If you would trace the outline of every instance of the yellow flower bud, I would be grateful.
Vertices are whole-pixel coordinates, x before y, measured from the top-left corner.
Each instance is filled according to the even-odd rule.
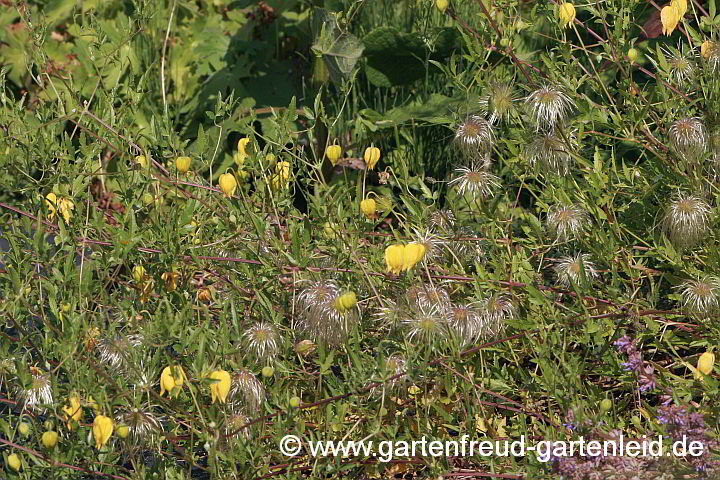
[[[630,48],[627,53],[628,58],[630,62],[631,63],[635,63],[638,57],[638,50],[634,48]]]
[[[145,169],[148,167],[149,163],[147,159],[144,155],[140,155],[135,157],[135,162]]]
[[[236,191],[237,185],[237,181],[232,173],[226,173],[219,176],[218,183],[220,188],[227,197],[232,197]]]
[[[176,159],[176,168],[179,173],[186,173],[189,171],[191,164],[191,158],[187,156],[181,156]]]
[[[125,425],[120,425],[116,430],[117,436],[122,439],[126,439],[129,435],[129,427]]]
[[[337,160],[341,157],[342,153],[342,147],[339,145],[329,145],[326,150],[326,156],[330,161],[333,166],[336,166]]]
[[[113,423],[110,418],[102,415],[99,415],[95,417],[92,428],[92,432],[96,443],[96,448],[99,449],[107,443],[113,432]]]
[[[168,366],[164,368],[161,374],[160,385],[161,389],[159,394],[163,396],[165,392],[168,392],[169,396],[173,397],[173,390],[177,387],[179,388],[175,392],[175,397],[179,393],[179,389],[181,389],[184,382],[184,373],[181,367],[177,366],[173,367]]]
[[[697,364],[697,370],[706,375],[710,375],[713,370],[714,363],[715,359],[715,354],[709,351],[705,351],[698,359]]]
[[[58,433],[54,431],[45,431],[42,436],[42,442],[43,446],[47,449],[52,449],[56,446],[58,438]]]
[[[20,471],[22,465],[20,456],[17,454],[13,453],[8,456],[7,460],[7,464],[9,468],[17,472]]]
[[[211,373],[210,378],[218,381],[211,384],[210,387],[212,399],[212,403],[215,403],[217,398],[221,403],[225,403],[231,386],[231,376],[226,370],[216,370]]]
[[[379,148],[372,146],[365,149],[364,156],[364,160],[366,164],[368,170],[374,170],[375,166],[379,160],[381,154]]]
[[[17,429],[19,433],[23,436],[27,436],[30,432],[30,425],[25,422],[20,422]]]
[[[82,408],[80,400],[77,396],[71,396],[69,400],[70,405],[63,406],[62,409],[65,413],[64,419],[67,423],[69,430],[73,430],[75,426],[72,421],[80,423],[82,416]]]
[[[410,243],[404,247],[403,258],[403,270],[408,270],[414,266],[415,264],[423,259],[425,254],[425,245],[418,243]]]
[[[237,146],[238,150],[233,157],[234,160],[238,167],[242,167],[244,165],[246,158],[250,155],[245,151],[247,146],[251,138],[245,137],[238,141]]]
[[[436,9],[442,13],[444,13],[446,9],[447,9],[449,5],[449,1],[447,0],[435,0],[435,5]]]
[[[133,279],[134,279],[136,283],[140,283],[144,280],[145,276],[145,270],[143,266],[138,265],[133,268],[132,273]]]
[[[677,6],[673,3],[662,8],[661,13],[661,21],[663,28],[663,34],[670,36],[675,29],[681,17]]]
[[[364,215],[369,218],[374,218],[376,211],[376,200],[369,198],[360,202],[360,208]]]
[[[391,245],[386,248],[385,253],[385,260],[387,268],[387,272],[391,272],[395,274],[399,274],[403,270],[404,262],[404,252],[405,248],[404,245],[398,245]]]
[[[346,312],[354,307],[357,303],[356,293],[348,291],[343,293],[335,298],[334,303],[335,308],[338,312],[342,313]]]
[[[567,2],[559,6],[557,16],[560,21],[563,28],[567,28],[574,20],[576,16],[576,11],[574,5],[571,3]]]

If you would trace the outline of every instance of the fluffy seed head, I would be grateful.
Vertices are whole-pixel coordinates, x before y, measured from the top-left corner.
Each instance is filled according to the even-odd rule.
[[[707,275],[699,279],[686,281],[679,287],[681,292],[683,309],[700,318],[705,318],[718,312],[720,305],[720,278]]]
[[[474,304],[470,303],[468,304],[452,304],[447,310],[447,321],[451,330],[460,341],[462,345],[474,343],[484,330],[486,321],[480,310]]]
[[[512,111],[514,107],[514,102],[518,99],[511,83],[500,82],[496,82],[491,84],[485,96],[481,97],[479,101],[481,112],[489,117],[489,121],[493,123],[500,121],[508,122]]]
[[[455,223],[455,217],[451,209],[442,209],[433,212],[430,216],[430,229],[434,231],[449,231],[454,227]]]
[[[479,115],[470,115],[457,127],[454,140],[454,143],[461,153],[467,160],[474,161],[485,156],[491,150],[495,140],[495,136],[492,124]]]
[[[18,390],[18,394],[23,403],[23,408],[30,408],[42,414],[47,410],[41,407],[43,405],[48,405],[53,403],[52,388],[50,374],[36,367],[30,367],[31,379],[31,383],[27,388]]]
[[[122,411],[117,414],[115,419],[116,425],[124,425],[128,427],[129,433],[129,437],[133,443],[137,444],[147,440],[151,441],[158,434],[163,432],[162,422],[162,418],[156,415],[151,410],[142,410],[137,408],[133,408]]]
[[[410,287],[406,294],[407,301],[411,308],[416,310],[427,309],[436,309],[440,312],[444,311],[448,308],[450,303],[449,299],[449,295],[446,290],[439,286],[433,286],[423,284]]]
[[[231,388],[229,393],[228,402],[231,403],[233,409],[251,414],[256,413],[261,407],[265,399],[265,390],[263,385],[256,377],[253,373],[245,369],[241,369],[233,374],[231,384]]]
[[[296,325],[301,334],[308,336],[313,341],[322,341],[330,345],[339,345],[343,343],[359,320],[359,311],[357,307],[346,309],[339,308],[335,299],[343,293],[333,281],[320,281],[313,283],[302,291],[298,297],[298,321]]]
[[[676,196],[667,209],[663,222],[663,226],[665,231],[673,245],[682,248],[690,248],[695,246],[702,242],[709,230],[709,227],[711,207],[700,197],[688,194],[681,193]]]
[[[673,122],[668,130],[670,142],[674,150],[679,156],[688,161],[698,161],[707,150],[708,142],[708,135],[704,125],[701,119],[697,117],[679,119]]]
[[[669,69],[669,78],[675,85],[688,87],[696,74],[696,54],[694,49],[686,50],[685,43],[678,45],[678,49],[670,47],[670,48],[661,47],[661,53],[664,57]],[[658,62],[651,58],[653,64],[658,68]]]
[[[251,429],[249,426],[243,428],[243,426],[248,424],[251,420],[251,418],[241,413],[235,413],[229,416],[225,427],[225,433],[231,437],[232,438],[240,439],[238,438],[250,439],[251,435]]]
[[[590,254],[577,254],[573,256],[564,257],[557,260],[553,268],[560,284],[566,287],[570,287],[574,284],[579,284],[590,281],[598,276],[595,266],[590,260]]]
[[[547,229],[558,239],[564,241],[575,238],[587,229],[590,223],[589,216],[585,210],[574,206],[559,206],[551,208],[547,217]]]
[[[473,162],[470,167],[460,167],[454,170],[455,178],[449,182],[449,185],[457,188],[458,195],[462,196],[468,193],[475,199],[480,196],[485,198],[493,195],[493,190],[500,187],[500,179],[488,171],[486,165],[477,162]]]
[[[417,342],[422,344],[429,345],[436,341],[446,339],[448,332],[448,328],[447,319],[437,307],[425,307],[421,306],[417,311],[413,311],[403,322],[408,329],[407,336],[408,341],[412,343]]]
[[[569,171],[572,162],[572,158],[569,147],[574,149],[574,138],[570,135],[567,137],[570,142],[569,146],[564,142],[562,138],[552,133],[547,133],[536,137],[533,141],[528,144],[525,149],[525,155],[529,163],[532,167],[536,167],[545,172],[561,175],[566,175]]]
[[[109,366],[114,369],[126,369],[133,349],[141,346],[143,341],[143,337],[137,333],[132,335],[120,335],[102,339],[97,345],[97,350],[100,360]]]
[[[251,326],[243,335],[248,350],[259,360],[269,361],[275,358],[279,350],[279,336],[277,331],[273,325],[267,322],[260,322]]]
[[[495,336],[504,331],[506,325],[506,321],[515,317],[516,309],[515,304],[509,296],[504,294],[495,294],[490,296],[483,302],[482,309],[482,313],[485,320],[479,333],[479,338],[486,338]]]
[[[563,122],[567,117],[575,108],[574,102],[560,88],[550,85],[546,85],[529,94],[525,99],[525,103],[529,110],[530,115],[536,126],[536,131],[552,131],[559,122]]]

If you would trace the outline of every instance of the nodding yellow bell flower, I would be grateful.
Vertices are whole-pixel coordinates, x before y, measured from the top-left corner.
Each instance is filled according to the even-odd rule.
[[[176,159],[176,168],[179,173],[183,173],[183,174],[187,173],[190,169],[191,163],[191,158],[187,156],[181,156]]]
[[[229,198],[233,196],[236,190],[237,186],[237,181],[232,173],[226,173],[219,176],[218,183],[220,188],[223,192],[225,196]]]
[[[165,283],[165,287],[168,292],[171,292],[177,289],[177,280],[180,276],[180,272],[172,271],[170,272],[166,272],[162,274],[161,278]]]
[[[559,6],[557,14],[558,18],[561,22],[561,26],[566,29],[574,20],[576,16],[576,11],[574,5],[571,3],[567,2]]]
[[[713,370],[714,363],[715,359],[715,354],[709,351],[705,351],[698,359],[697,364],[697,370],[705,375],[709,375]]]
[[[70,405],[63,406],[62,409],[65,413],[64,419],[67,423],[68,429],[72,431],[75,427],[72,421],[80,423],[82,416],[82,408],[80,400],[77,396],[71,396],[69,400]]]
[[[418,243],[410,243],[404,247],[403,258],[403,270],[406,271],[413,267],[417,263],[423,259],[425,254],[425,245]]]
[[[678,21],[682,20],[687,12],[688,9],[687,0],[672,0],[671,3],[673,5],[677,8],[678,14]]]
[[[342,153],[342,146],[335,144],[327,147],[326,152],[326,156],[330,161],[333,166],[336,166],[337,160],[341,157]]]
[[[360,208],[362,212],[366,217],[370,219],[374,218],[376,211],[376,200],[369,198],[360,202]]]
[[[243,166],[246,159],[249,155],[246,151],[247,146],[251,138],[245,137],[238,141],[237,146],[238,150],[233,157],[235,162],[239,167]]]
[[[275,190],[284,189],[289,187],[290,164],[286,161],[278,161],[275,167],[276,174],[272,176],[271,181],[271,187]]]
[[[340,295],[335,298],[334,303],[335,309],[340,313],[344,313],[348,311],[354,307],[357,303],[357,298],[355,293],[351,291],[346,291]]]
[[[21,459],[19,455],[15,453],[13,453],[7,456],[7,463],[8,467],[16,472],[19,472],[21,468],[22,464]]]
[[[133,268],[132,273],[133,279],[134,279],[136,283],[140,283],[144,281],[145,277],[145,270],[143,266],[138,265]]]
[[[139,155],[135,157],[135,162],[141,166],[142,168],[147,169],[148,165],[148,161],[146,156],[143,155]]]
[[[447,0],[435,0],[435,5],[436,9],[442,13],[444,13],[445,12],[449,5],[449,1]]]
[[[630,61],[630,63],[635,63],[637,59],[639,54],[637,49],[633,48],[630,48],[627,53],[628,58]]]
[[[395,274],[399,274],[403,270],[404,260],[404,245],[397,244],[388,246],[385,251],[385,260],[387,268],[387,272],[391,272]]]
[[[368,170],[374,170],[375,166],[379,160],[381,155],[379,148],[372,146],[365,149],[364,156],[364,160]]]
[[[677,4],[673,3],[662,8],[661,13],[661,21],[663,28],[663,34],[670,36],[675,29],[681,17]]]
[[[58,438],[58,433],[54,431],[45,431],[42,436],[41,440],[43,445],[47,449],[52,449],[56,446]]]
[[[113,432],[113,423],[110,418],[102,415],[99,415],[95,417],[92,428],[92,432],[96,443],[96,448],[99,449],[107,443]]]
[[[66,223],[69,223],[72,213],[71,211],[74,210],[74,205],[72,201],[62,197],[58,198],[52,191],[46,195],[46,204],[49,211],[48,218],[52,222],[58,210],[63,217]]]
[[[171,367],[169,366],[164,368],[161,374],[160,385],[161,388],[160,393],[161,397],[166,391],[171,398],[173,395],[173,390],[177,387],[181,388],[184,381],[184,372],[180,366]],[[179,390],[175,391],[175,397],[179,392]]]
[[[231,376],[226,370],[216,370],[211,373],[210,378],[214,380],[219,380],[210,385],[212,403],[215,403],[216,399],[221,403],[225,403],[231,386]]]

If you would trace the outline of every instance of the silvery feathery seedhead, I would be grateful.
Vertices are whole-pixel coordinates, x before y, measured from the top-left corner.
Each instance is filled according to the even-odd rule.
[[[530,115],[536,127],[536,132],[544,131],[549,132],[553,131],[558,124],[564,122],[572,111],[575,109],[575,105],[571,98],[558,87],[547,84],[530,93],[525,99],[525,105],[528,107]]]

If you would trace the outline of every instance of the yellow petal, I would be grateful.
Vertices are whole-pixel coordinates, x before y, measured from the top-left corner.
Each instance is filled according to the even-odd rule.
[[[387,272],[398,274],[403,270],[404,245],[391,245],[386,248],[385,253],[385,260],[387,268]]]
[[[113,432],[113,424],[111,419],[102,415],[97,415],[94,420],[92,430],[95,440],[97,449],[99,449],[107,443]]]
[[[708,376],[712,372],[714,364],[715,359],[715,355],[711,352],[705,351],[698,359],[697,366],[697,370],[703,374]]]
[[[211,372],[210,378],[218,381],[211,384],[210,389],[211,389],[212,403],[215,403],[217,398],[221,403],[225,403],[231,386],[231,376],[227,371],[221,370]]]
[[[663,34],[668,35],[672,34],[672,33],[677,26],[680,17],[678,9],[675,5],[671,4],[672,5],[665,6],[661,11],[661,20],[663,27]]]
[[[408,270],[424,257],[425,251],[424,245],[417,243],[411,243],[405,246],[403,254],[403,270]]]

